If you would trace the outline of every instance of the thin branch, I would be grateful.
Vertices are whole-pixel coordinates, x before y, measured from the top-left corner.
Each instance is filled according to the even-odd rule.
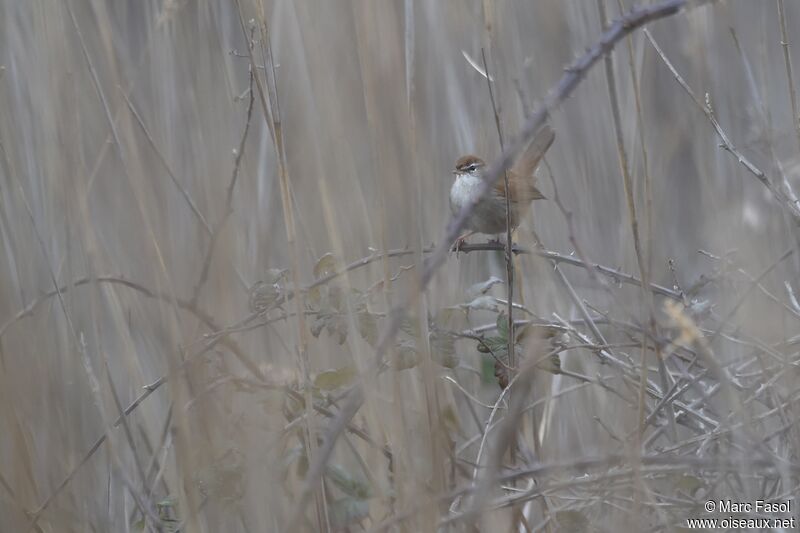
[[[640,279],[634,276],[600,264],[590,262],[586,263],[581,259],[545,249],[536,249],[532,251],[515,245],[512,252],[519,254],[534,254],[557,263],[562,263],[585,268],[588,263],[590,272],[596,271],[618,282],[641,287],[643,285]],[[466,253],[475,251],[496,250],[503,251],[504,245],[500,243],[490,242],[481,244],[464,244],[458,251]],[[681,293],[655,283],[650,283],[649,287],[652,292],[675,300],[682,301]]]
[[[568,234],[568,238],[575,252],[580,259],[582,265],[586,270],[590,278],[594,281],[596,280],[596,274],[594,270],[591,266],[577,240],[574,221],[574,215],[572,211],[567,208],[561,200],[557,181],[547,159],[543,159],[553,188],[553,201],[556,205],[561,213],[567,225]],[[538,253],[541,249],[537,248],[535,253]],[[519,252],[515,249],[515,253],[526,253],[524,252]]]
[[[708,119],[721,141],[721,147],[736,157],[739,163],[770,191],[781,207],[785,208],[796,224],[800,225],[800,207],[783,191],[772,183],[765,174],[740,152],[736,148],[718,122],[710,104],[710,99],[707,94],[705,103],[701,101],[677,71],[649,32],[645,28],[644,33],[659,56],[668,68],[676,80],[692,99]]]
[[[52,298],[73,288],[93,283],[119,285],[127,287],[141,293],[146,297],[155,299],[168,304],[176,303],[178,308],[182,309],[192,314],[212,330],[220,329],[214,323],[212,317],[194,306],[188,301],[181,299],[174,300],[171,294],[152,290],[136,282],[128,280],[121,276],[105,275],[107,276],[85,277],[76,279],[67,285],[58,286],[52,290],[45,293],[32,301],[12,318],[0,325],[0,337],[1,339],[12,325],[26,317],[30,316],[43,304]]]
[[[128,96],[125,91],[120,91],[131,113],[142,130],[149,144],[155,153],[171,180],[186,202],[192,212],[201,224],[209,236],[213,233],[211,227],[197,207],[189,194],[180,182],[167,161],[165,156],[158,147],[142,118]]]
[[[507,344],[508,358],[508,364],[511,368],[515,368],[515,361],[513,307],[513,291],[514,277],[512,229],[511,196],[512,190],[509,183],[508,169],[504,169],[503,174],[505,197],[506,238],[505,249],[505,257],[507,281],[506,285],[507,293],[507,312],[508,334]],[[502,126],[492,82],[489,72],[485,51],[482,47],[481,51],[484,71],[486,75],[487,84],[501,151],[505,150],[504,138],[502,131]]]
[[[784,0],[777,0],[777,6],[779,14],[779,19],[781,35],[781,43],[783,50],[784,62],[787,76],[788,88],[790,99],[792,115],[791,118],[792,125],[796,132],[798,144],[800,148],[800,116],[798,112],[796,93],[794,82],[787,30]]]
[[[226,192],[226,206],[225,211],[221,219],[215,227],[206,254],[198,281],[195,286],[191,302],[192,305],[196,305],[199,299],[202,290],[208,279],[211,264],[216,246],[225,224],[230,216],[233,212],[233,194],[240,172],[241,165],[244,155],[247,137],[250,129],[254,103],[253,82],[255,75],[251,68],[249,85],[250,85],[248,106],[246,116],[246,121],[238,147],[230,180]]]
[[[713,342],[722,331],[728,323],[738,311],[752,291],[757,287],[760,286],[760,282],[782,262],[794,253],[794,248],[790,248],[769,265],[754,279],[751,282],[747,288],[739,297],[734,305],[721,321],[714,333],[709,339],[709,343]]]

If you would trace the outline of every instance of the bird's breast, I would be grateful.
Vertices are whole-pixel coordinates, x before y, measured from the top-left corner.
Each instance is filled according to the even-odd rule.
[[[506,225],[506,208],[505,199],[495,194],[490,193],[487,197],[480,200],[475,207],[466,222],[466,228],[480,233],[495,234],[505,231]],[[465,205],[477,199],[482,188],[483,181],[481,177],[468,174],[462,174],[457,176],[451,188],[450,195],[450,203],[452,214],[457,215]],[[521,214],[519,209],[512,209],[512,218],[511,222],[513,227],[517,225]]]
[[[467,174],[459,174],[451,187],[450,196],[450,203],[452,214],[458,214],[463,207],[465,205],[477,197],[480,191],[482,180],[481,178]]]

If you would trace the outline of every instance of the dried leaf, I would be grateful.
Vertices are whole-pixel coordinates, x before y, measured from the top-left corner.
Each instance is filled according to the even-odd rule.
[[[254,283],[249,292],[249,310],[253,313],[263,313],[272,307],[274,303],[278,300],[281,295],[281,290],[279,285],[262,281]]]
[[[497,382],[501,389],[505,389],[509,385],[510,381],[508,368],[499,361],[495,359],[494,368],[494,377],[496,378]]]
[[[320,279],[326,277],[337,272],[339,263],[333,253],[327,253],[320,257],[315,265],[313,271],[314,279]]]

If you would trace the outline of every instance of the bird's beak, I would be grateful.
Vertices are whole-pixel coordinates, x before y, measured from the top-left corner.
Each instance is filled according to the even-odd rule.
[[[457,169],[455,169],[450,172],[453,172],[451,173],[455,175],[459,174],[459,171]]]

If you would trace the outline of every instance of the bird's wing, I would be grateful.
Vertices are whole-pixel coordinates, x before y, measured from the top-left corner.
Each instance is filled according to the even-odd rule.
[[[545,197],[538,189],[535,185],[535,177],[532,175],[525,177],[520,175],[513,171],[509,171],[508,176],[509,189],[511,190],[511,202],[527,204],[534,200],[545,199]],[[496,195],[501,198],[505,198],[506,192],[505,182],[504,178],[500,178],[496,183],[493,188]]]

